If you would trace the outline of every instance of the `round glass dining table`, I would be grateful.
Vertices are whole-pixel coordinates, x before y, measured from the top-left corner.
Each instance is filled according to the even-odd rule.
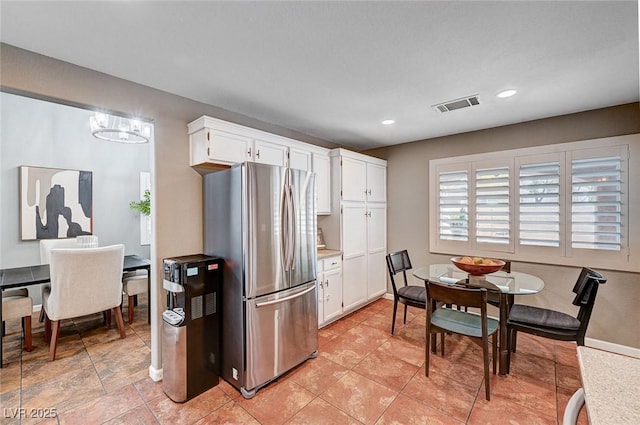
[[[514,302],[514,296],[535,294],[543,290],[544,286],[543,280],[536,276],[519,272],[507,272],[501,271],[481,276],[471,276],[451,264],[434,264],[418,268],[412,272],[415,277],[426,282],[435,282],[447,284],[454,284],[459,282],[469,287],[481,287],[499,293],[501,300],[500,304],[499,375],[506,375],[509,369],[506,324],[510,309]]]

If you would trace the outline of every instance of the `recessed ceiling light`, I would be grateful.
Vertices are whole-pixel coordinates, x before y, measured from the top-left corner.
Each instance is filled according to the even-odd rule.
[[[505,90],[497,94],[497,97],[502,98],[507,98],[512,96],[516,94],[517,92],[517,90],[513,89],[507,89],[509,90]]]
[[[384,125],[391,125],[395,123],[395,120],[393,119],[386,119],[381,122]]]

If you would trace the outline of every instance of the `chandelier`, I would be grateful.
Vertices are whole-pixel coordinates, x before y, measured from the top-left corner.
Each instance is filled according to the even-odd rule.
[[[100,139],[113,142],[133,144],[140,144],[149,142],[152,130],[152,124],[133,118],[115,116],[100,112],[96,112],[90,119],[90,125],[93,136]]]

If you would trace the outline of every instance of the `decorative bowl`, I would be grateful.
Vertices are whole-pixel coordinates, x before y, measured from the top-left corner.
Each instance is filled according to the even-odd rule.
[[[466,262],[461,262],[463,257],[455,257],[451,258],[451,262],[458,268],[466,272],[471,275],[479,276],[488,274],[496,272],[503,268],[506,262],[496,259],[481,259],[484,261],[490,260],[492,262],[489,264],[478,264]]]

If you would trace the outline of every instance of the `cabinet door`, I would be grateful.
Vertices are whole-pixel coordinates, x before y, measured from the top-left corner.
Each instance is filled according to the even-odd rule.
[[[338,317],[342,314],[342,269],[335,269],[324,273],[324,321],[326,322],[334,319]]]
[[[349,258],[366,256],[367,252],[367,213],[364,203],[347,203],[342,206],[342,249],[345,260]]]
[[[328,155],[324,155],[317,153],[313,153],[313,170],[316,174],[316,196],[317,214],[331,214],[331,187],[330,178],[331,174],[330,163],[330,158]]]
[[[316,286],[317,290],[318,310],[318,323],[319,327],[325,323],[324,316],[324,297],[325,299],[324,290],[324,274],[318,271],[317,278]],[[319,267],[318,270],[322,270]]]
[[[366,162],[346,157],[341,158],[342,166],[341,184],[342,188],[342,201],[366,201],[366,193],[367,189],[366,184]]]
[[[368,271],[368,277],[367,281],[368,287],[368,299],[370,300],[386,293],[386,269],[385,265],[386,245],[386,204],[377,204],[369,203],[367,206],[367,251],[368,257],[367,261]]]
[[[287,147],[285,146],[255,139],[254,144],[255,154],[253,160],[254,162],[279,166],[286,166]]]
[[[386,167],[378,164],[367,163],[366,169],[367,177],[367,200],[370,202],[386,202]]]
[[[367,217],[364,203],[347,203],[342,206],[342,239],[343,261],[343,305],[344,311],[349,311],[366,301],[367,295]]]
[[[311,152],[300,149],[294,148],[289,148],[289,160],[288,165],[290,168],[303,170],[308,171],[312,170],[311,157],[312,159]]]
[[[210,129],[206,129],[207,153],[208,159],[212,162],[235,163],[239,163],[250,160],[250,148],[252,144],[252,139],[230,133]]]
[[[344,312],[348,312],[365,303],[367,299],[367,261],[365,255],[343,260],[343,273],[342,292],[343,308]]]

